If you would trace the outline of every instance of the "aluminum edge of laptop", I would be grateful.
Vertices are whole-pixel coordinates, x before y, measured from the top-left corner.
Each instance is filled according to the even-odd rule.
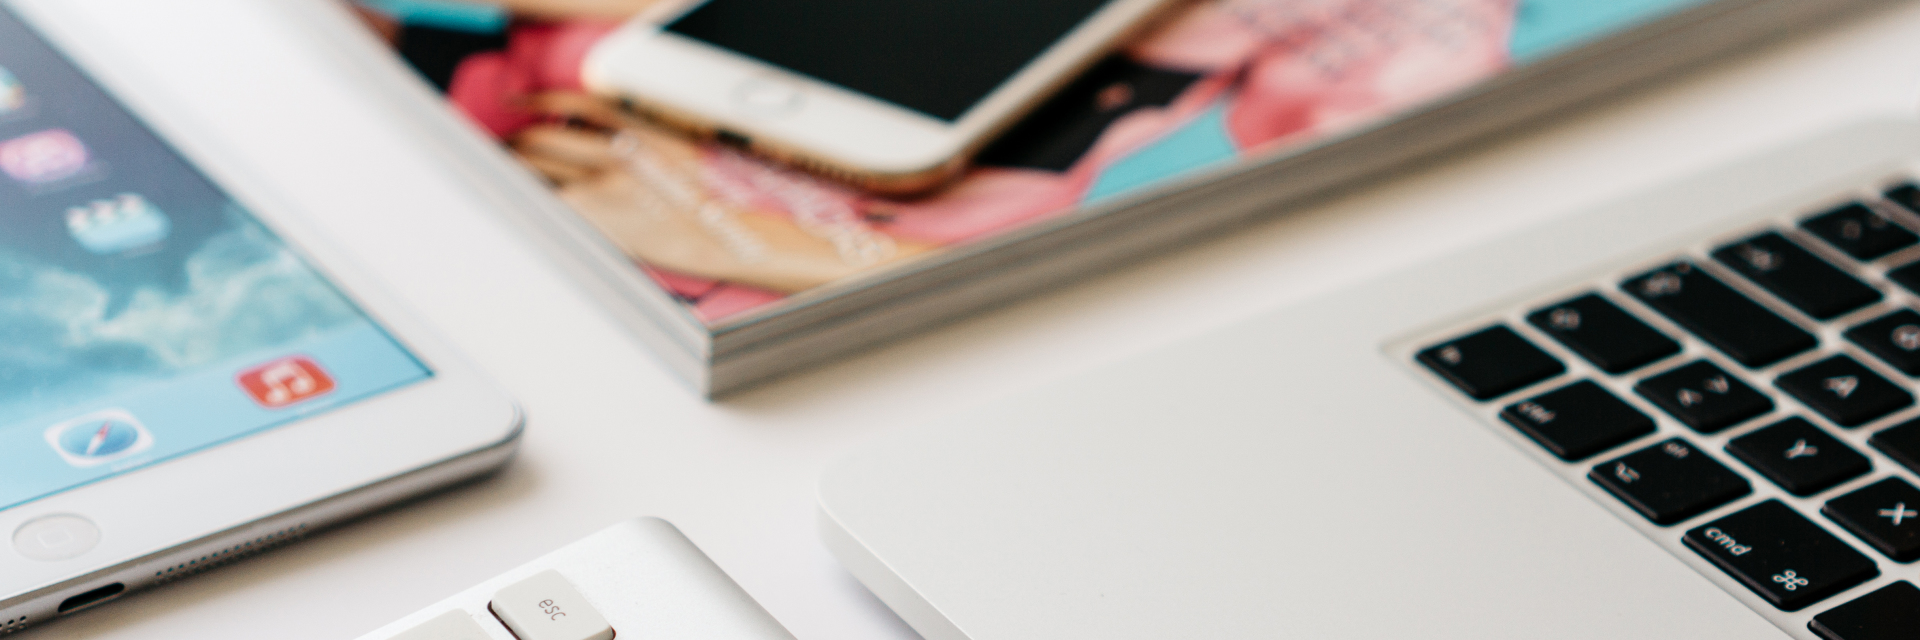
[[[1509,638],[1813,638],[1804,621],[1818,612],[1905,575],[1886,575],[1799,613],[1778,612],[1702,558],[1642,532],[1678,539],[1690,525],[1656,528],[1596,487],[1541,462],[1537,446],[1512,428],[1491,423],[1455,390],[1412,364],[1413,349],[1517,308],[1544,303],[1600,275],[1653,266],[1687,246],[1765,218],[1807,213],[1832,195],[1917,169],[1920,126],[1901,118],[1860,122],[1376,280],[1278,311],[1005,401],[890,436],[829,469],[820,486],[820,534],[844,566],[929,640],[1458,637]]]

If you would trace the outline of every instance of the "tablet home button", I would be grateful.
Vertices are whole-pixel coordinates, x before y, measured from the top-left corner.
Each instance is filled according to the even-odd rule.
[[[77,557],[93,549],[100,540],[100,531],[92,522],[79,516],[68,514],[60,514],[41,517],[27,522],[16,530],[12,538],[14,548],[21,556],[38,561],[59,561]]]

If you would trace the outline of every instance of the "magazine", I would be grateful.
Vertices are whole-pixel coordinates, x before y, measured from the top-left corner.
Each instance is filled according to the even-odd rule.
[[[501,0],[495,5],[452,0],[351,0],[358,14],[463,113],[547,182],[553,193],[716,336],[731,324],[780,316],[796,297],[845,281],[876,282],[913,271],[911,265],[1087,212],[1123,209],[1141,195],[1348,137],[1488,85],[1492,79],[1704,5],[1760,5],[1754,0],[1200,0],[1101,61],[989,145],[963,176],[934,193],[903,200],[864,192],[709,141],[691,139],[636,116],[613,97],[591,95],[582,85],[579,66],[595,43],[653,0]],[[709,343],[697,349],[711,368],[726,350]],[[763,365],[734,382],[778,373],[784,367]],[[871,302],[840,315],[873,312]],[[735,384],[708,380],[708,391]]]

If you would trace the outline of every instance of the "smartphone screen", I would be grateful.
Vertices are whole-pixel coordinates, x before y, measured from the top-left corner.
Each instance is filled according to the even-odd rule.
[[[957,119],[1107,3],[1102,0],[709,0],[666,26],[665,30],[949,122]]]
[[[6,9],[0,7],[0,510],[256,433],[428,379],[432,372],[285,242]]]

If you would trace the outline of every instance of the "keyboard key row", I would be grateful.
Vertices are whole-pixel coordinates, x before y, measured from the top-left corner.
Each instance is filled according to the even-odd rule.
[[[1563,373],[1565,366],[1504,326],[1496,326],[1419,353],[1418,359],[1476,399],[1488,399]],[[1702,433],[1715,433],[1774,409],[1771,399],[1709,361],[1697,361],[1642,380],[1634,391],[1691,428]],[[1834,423],[1848,427],[1863,425],[1914,404],[1914,395],[1848,356],[1835,355],[1780,376],[1775,385]],[[1563,395],[1558,391],[1509,407],[1502,415],[1561,457],[1577,461],[1594,444],[1611,440],[1615,431],[1636,433],[1635,427],[1611,425],[1597,430],[1585,420],[1612,420],[1617,417],[1629,424],[1639,422],[1623,416],[1640,414],[1597,387]],[[1545,420],[1561,413],[1554,405],[1567,405],[1578,412],[1579,436]]]
[[[1746,365],[1760,359],[1769,363],[1812,348],[1815,338],[1684,263],[1629,282],[1663,302],[1653,305],[1685,325],[1707,328],[1700,334]],[[1679,352],[1678,344],[1597,295],[1588,294],[1531,314],[1528,321],[1607,372],[1620,374]],[[1507,327],[1498,325],[1419,352],[1417,360],[1475,399],[1488,400],[1566,372],[1563,364]],[[1772,401],[1703,360],[1643,381],[1635,391],[1701,433],[1713,433],[1770,410]],[[1842,426],[1858,426],[1913,404],[1913,396],[1848,356],[1835,356],[1781,377],[1780,387]],[[1901,371],[1920,376],[1920,312],[1901,310],[1846,331],[1848,339]],[[1772,329],[1757,326],[1755,318],[1769,318],[1778,324]],[[1681,291],[1691,291],[1694,297],[1684,302],[1678,300]],[[1727,301],[1736,299],[1749,307],[1743,311]],[[1714,333],[1713,327],[1723,324],[1727,330]]]
[[[1684,259],[1621,283],[1623,290],[1747,367],[1761,368],[1814,348],[1818,340],[1811,334]],[[1714,259],[1816,319],[1829,320],[1880,301],[1882,293],[1778,232],[1765,232],[1712,251]],[[1527,315],[1527,322],[1609,374],[1625,373],[1679,352],[1680,344],[1597,294],[1586,294]],[[1562,373],[1565,366],[1504,326],[1497,326],[1418,353],[1418,360],[1476,399],[1490,399]],[[1858,202],[1803,221],[1801,228],[1858,259],[1871,260],[1920,242],[1920,237]],[[1908,310],[1853,329],[1848,338],[1904,371],[1920,375],[1920,315]],[[1887,198],[1904,204],[1920,187],[1904,185],[1887,191]],[[1910,288],[1920,287],[1920,262],[1888,274],[1914,272]]]

